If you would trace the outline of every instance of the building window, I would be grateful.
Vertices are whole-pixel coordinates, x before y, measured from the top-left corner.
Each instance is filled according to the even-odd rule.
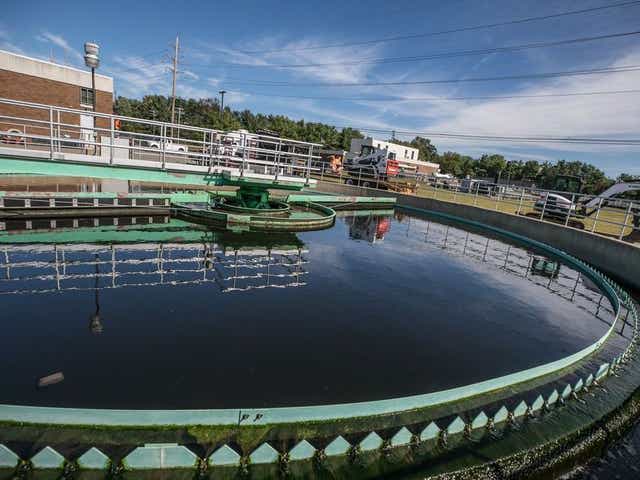
[[[80,103],[82,106],[86,106],[93,107],[93,101],[94,99],[93,90],[89,88],[81,87],[80,98]]]
[[[412,151],[411,154],[411,158],[413,161],[414,157],[414,153],[416,152]]]

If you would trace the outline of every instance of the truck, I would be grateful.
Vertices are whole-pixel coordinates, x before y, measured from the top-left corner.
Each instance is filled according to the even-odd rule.
[[[185,145],[176,143],[170,140],[166,140],[164,143],[164,150],[167,152],[177,152],[184,153],[188,152],[188,147]],[[155,149],[162,149],[163,142],[160,140],[151,140],[147,142],[147,147]]]
[[[414,193],[416,191],[417,183],[415,176],[407,176],[402,174],[398,160],[395,158],[395,154],[386,148],[380,149],[364,145],[361,154],[353,157],[347,157],[344,164],[344,173],[343,177],[346,184],[390,190],[400,192]]]

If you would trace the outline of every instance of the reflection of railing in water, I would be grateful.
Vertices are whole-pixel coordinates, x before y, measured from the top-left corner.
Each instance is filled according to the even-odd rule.
[[[0,278],[0,295],[26,293],[45,293],[58,291],[107,289],[142,286],[174,285],[216,283],[223,292],[242,291],[272,287],[279,288],[302,286],[307,284],[299,278],[307,273],[302,266],[308,262],[302,255],[308,251],[301,248],[260,248],[246,249],[242,248],[226,249],[214,244],[159,244],[94,245],[90,244],[70,245],[41,245],[7,246],[0,250],[0,271],[4,270],[4,278]],[[102,285],[95,280],[108,280]],[[20,284],[20,288],[14,288],[14,284]]]
[[[416,232],[411,218],[407,222],[407,235],[413,226],[413,234],[423,234],[425,243],[443,249],[448,254],[469,257],[508,273],[527,280],[544,288],[551,293],[558,296],[610,325],[615,315],[614,311],[603,293],[587,278],[579,272],[560,264],[558,269],[551,274],[537,271],[534,265],[534,260],[539,258],[546,262],[556,263],[556,261],[533,253],[527,250],[447,225],[428,221],[420,221],[419,232]],[[626,324],[624,315],[620,333],[623,334]]]

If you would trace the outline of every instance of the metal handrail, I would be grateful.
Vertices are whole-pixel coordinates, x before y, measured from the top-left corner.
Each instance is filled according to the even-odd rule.
[[[320,144],[245,132],[226,132],[219,130],[136,118],[0,98],[0,110],[3,104],[21,108],[20,115],[10,115],[0,112],[0,139],[3,147],[11,147],[18,143],[25,156],[43,157],[40,153],[48,149],[50,161],[68,161],[94,164],[97,157],[101,164],[146,168],[155,164],[158,168],[220,175],[227,172],[233,175],[239,170],[241,178],[249,180],[256,177],[259,181],[270,180],[283,185],[289,183],[300,188],[310,183],[311,172],[316,170],[310,164],[319,158],[316,151]],[[116,123],[132,122],[148,127],[146,132],[131,132],[115,129]],[[77,116],[91,116],[93,124],[85,125],[77,124],[67,118],[70,113]],[[184,138],[184,134],[198,134],[202,138]],[[6,151],[13,155],[24,155],[13,149]],[[11,131],[17,127],[21,130],[20,134]],[[44,115],[36,112],[48,112],[48,119]],[[77,156],[63,156],[72,153]]]
[[[37,103],[10,99],[0,97],[0,104],[4,104],[44,110],[48,111],[51,107],[56,111],[75,114],[89,115],[99,118],[127,121],[158,126],[164,125],[167,127],[176,129],[210,133],[213,132],[223,135],[227,135],[230,133],[222,130],[193,126],[186,124],[178,124],[154,120],[150,120],[113,114],[98,112],[87,111],[68,107],[41,104]],[[321,147],[324,145],[315,143],[290,139],[286,139],[286,142],[303,145],[309,145],[317,147]],[[277,143],[282,138],[269,135],[257,134],[250,134],[256,137],[270,139]]]
[[[466,204],[523,215],[530,209],[528,216],[535,217],[534,212],[539,220],[553,220],[566,227],[580,227],[581,222],[586,231],[608,235],[623,241],[633,232],[640,232],[640,201],[566,192],[523,186],[472,180],[469,186],[463,187],[459,179],[445,180],[413,174],[403,174],[399,179],[413,182],[417,189],[422,190],[425,197]],[[336,180],[341,183],[351,178],[355,184],[362,184],[367,181],[367,188],[384,189],[388,181],[370,175],[370,170],[362,169],[334,172],[324,163],[318,162],[322,171],[314,176],[321,181]],[[561,212],[551,209],[548,193],[559,194],[571,201],[571,205],[585,204],[594,199],[599,199],[598,205],[592,210],[583,215],[578,211],[568,208]],[[538,201],[542,201],[541,209],[533,209],[533,205]],[[618,220],[610,218],[612,213],[622,218]],[[480,199],[487,199],[493,202],[490,206]],[[613,202],[621,208],[609,206]]]

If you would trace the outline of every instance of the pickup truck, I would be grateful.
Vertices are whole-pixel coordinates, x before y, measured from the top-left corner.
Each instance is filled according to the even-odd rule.
[[[165,151],[170,152],[188,152],[188,147],[185,145],[172,142],[167,140],[164,144],[165,148],[164,147]],[[147,142],[148,147],[156,149],[161,149],[163,142],[159,141],[152,140]]]

